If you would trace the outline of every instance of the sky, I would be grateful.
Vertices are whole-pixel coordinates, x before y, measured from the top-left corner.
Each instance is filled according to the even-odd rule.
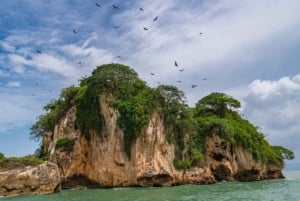
[[[149,86],[155,87],[159,84],[172,84],[185,92],[189,105],[193,106],[200,99],[213,92],[222,92],[234,97],[241,102],[242,106],[239,112],[262,131],[271,144],[284,146],[294,151],[296,158],[292,161],[286,161],[288,167],[300,169],[300,18],[300,5],[298,0],[253,0],[249,1],[239,0],[141,0],[137,1],[107,0],[92,1],[88,0],[0,0],[0,92],[0,151],[7,156],[21,156],[33,153],[40,143],[29,139],[30,128],[43,112],[43,106],[59,96],[61,90],[66,87],[77,84],[82,77],[90,75],[93,69],[103,64],[114,63],[124,64],[134,69]],[[178,67],[174,65],[176,60]]]

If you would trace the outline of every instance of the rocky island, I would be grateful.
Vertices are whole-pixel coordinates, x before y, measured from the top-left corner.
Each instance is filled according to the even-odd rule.
[[[222,93],[215,92],[199,100],[194,107],[189,107],[186,103],[184,93],[174,86],[168,85],[161,85],[155,88],[150,87],[140,79],[135,71],[129,67],[119,64],[108,64],[97,67],[93,72],[91,76],[82,78],[78,86],[73,86],[63,89],[59,98],[52,101],[44,107],[46,113],[40,116],[38,120],[31,128],[31,137],[42,141],[39,156],[47,161],[37,166],[0,171],[0,195],[11,195],[25,193],[49,193],[56,192],[63,188],[93,188],[170,186],[186,184],[210,184],[221,180],[234,181],[249,181],[267,179],[283,178],[282,170],[284,165],[284,159],[290,159],[294,157],[292,151],[280,146],[271,146],[265,139],[263,133],[248,121],[240,116],[237,110],[240,106],[240,102],[232,97]]]

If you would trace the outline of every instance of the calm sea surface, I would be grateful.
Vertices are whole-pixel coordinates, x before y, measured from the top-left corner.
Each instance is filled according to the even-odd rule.
[[[287,179],[261,181],[257,182],[222,182],[211,185],[190,185],[171,187],[141,188],[126,188],[82,190],[65,190],[60,193],[48,195],[37,195],[10,197],[4,197],[0,198],[0,201],[116,201],[114,200],[123,201],[203,201],[211,200],[214,201],[255,201],[276,201],[280,200],[289,201],[300,201],[300,171],[287,171],[283,173]]]

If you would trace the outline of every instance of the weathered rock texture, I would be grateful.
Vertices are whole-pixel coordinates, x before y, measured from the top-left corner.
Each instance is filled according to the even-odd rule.
[[[84,134],[76,127],[76,114],[75,107],[72,107],[56,126],[54,134],[49,133],[44,135],[44,153],[50,153],[50,161],[57,164],[60,170],[63,188],[90,187],[108,187],[131,186],[166,186],[182,184],[202,184],[213,183],[217,180],[243,180],[243,181],[273,178],[282,178],[281,174],[282,164],[275,165],[256,161],[248,151],[241,147],[234,147],[217,136],[213,134],[206,139],[206,154],[201,166],[190,170],[182,171],[176,171],[172,163],[175,157],[174,152],[174,145],[167,142],[163,121],[159,114],[153,113],[148,125],[144,129],[131,147],[131,156],[130,160],[125,153],[124,146],[123,132],[118,126],[117,120],[119,115],[117,111],[109,106],[107,98],[99,97],[99,109],[102,116],[102,130],[100,134],[96,133],[91,129],[88,134]],[[69,152],[61,148],[56,148],[57,139],[65,137],[75,140],[74,150]]]
[[[257,161],[254,159],[252,154],[244,148],[240,146],[234,146],[225,141],[225,140],[214,134],[211,136],[206,138],[206,163],[210,168],[217,180],[229,180],[249,181],[267,179],[284,178],[281,171],[283,168],[283,163],[272,163]]]
[[[103,127],[101,135],[91,131],[88,136],[84,135],[76,128],[75,121],[76,116],[74,107],[69,110],[66,115],[55,128],[54,136],[46,135],[44,138],[44,144],[45,152],[50,152],[50,160],[58,165],[61,173],[63,188],[71,188],[83,186],[92,187],[107,187],[130,186],[167,186],[186,183],[210,183],[215,182],[214,177],[207,171],[200,169],[188,173],[176,171],[173,165],[174,155],[174,146],[168,143],[165,135],[163,122],[161,118],[157,113],[153,113],[148,125],[141,133],[131,148],[131,157],[130,161],[124,151],[123,132],[117,125],[118,112],[114,109],[108,106],[107,100],[103,97],[99,99],[101,113],[103,121]],[[55,148],[56,141],[62,137],[67,137],[75,140],[74,151],[70,152]],[[192,180],[187,179],[193,177]]]
[[[22,194],[47,194],[55,192],[60,190],[61,186],[60,173],[57,165],[50,162],[46,162],[38,166],[34,167],[29,166],[24,168],[9,170],[0,173],[0,195],[4,196],[8,196]]]

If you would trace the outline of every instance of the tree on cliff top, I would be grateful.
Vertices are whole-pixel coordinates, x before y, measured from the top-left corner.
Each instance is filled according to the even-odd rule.
[[[243,146],[245,148],[250,151],[257,160],[272,162],[284,161],[282,159],[293,159],[293,152],[285,148],[278,146],[272,146],[264,139],[264,135],[253,125],[248,121],[242,118],[235,110],[240,107],[240,102],[237,100],[223,93],[214,92],[198,101],[196,105],[194,117],[197,119],[199,133],[203,134],[202,135],[214,133],[218,135],[222,138],[228,141],[230,144]]]
[[[223,93],[214,92],[205,97],[198,101],[197,105],[196,103],[197,113],[205,115],[210,114],[214,114],[220,117],[224,117],[229,114],[228,113],[233,111],[235,109],[240,108],[241,105],[239,101]]]

